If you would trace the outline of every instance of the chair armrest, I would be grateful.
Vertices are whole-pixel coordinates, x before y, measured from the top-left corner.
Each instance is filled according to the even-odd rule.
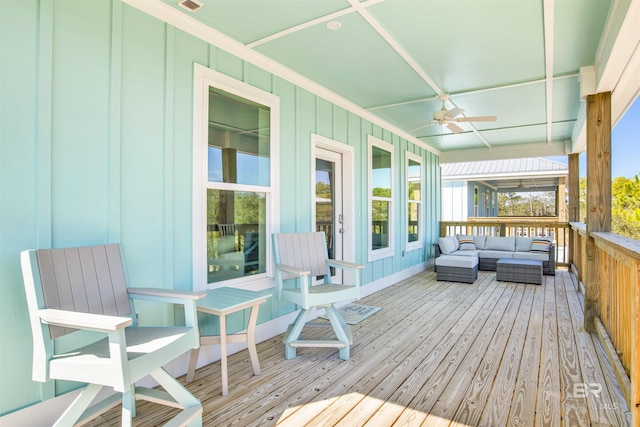
[[[93,314],[54,309],[43,309],[38,311],[38,315],[43,322],[51,325],[104,332],[110,332],[122,329],[132,324],[132,319],[127,317]]]
[[[311,274],[309,270],[300,269],[292,266],[290,266],[283,264],[277,264],[277,268],[281,270],[283,272],[285,272],[299,276],[308,276]]]
[[[165,300],[169,302],[174,302],[178,300],[198,300],[203,298],[206,296],[206,292],[196,292],[184,291],[160,288],[128,288],[127,290],[130,297],[138,299]]]
[[[196,301],[205,297],[207,292],[197,292],[183,291],[160,288],[127,288],[128,295],[131,299],[152,301],[178,304],[184,306],[184,316],[185,326],[193,328],[195,330],[193,348],[199,348],[199,330],[197,316],[197,310]]]
[[[326,262],[328,266],[344,269],[354,270],[364,269],[366,266],[362,264],[358,264],[341,260],[327,259]]]

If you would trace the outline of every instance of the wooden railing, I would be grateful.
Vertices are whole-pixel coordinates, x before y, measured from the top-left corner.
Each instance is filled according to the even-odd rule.
[[[569,224],[565,222],[559,222],[557,217],[532,218],[526,217],[511,218],[493,217],[473,218],[468,221],[440,221],[440,236],[454,236],[458,234],[467,235],[510,236],[532,237],[537,236],[553,236],[556,252],[556,266],[569,267],[568,247],[569,243]]]
[[[571,268],[579,283],[581,290],[594,289],[597,295],[587,297],[591,300],[596,300],[596,312],[594,328],[598,335],[613,367],[632,414],[632,423],[637,423],[640,418],[640,248],[640,242],[609,232],[587,232],[585,224],[579,223],[571,223],[571,249],[570,254]],[[587,263],[596,263],[595,277],[587,277]],[[587,253],[587,239],[593,239],[595,251],[588,259]]]

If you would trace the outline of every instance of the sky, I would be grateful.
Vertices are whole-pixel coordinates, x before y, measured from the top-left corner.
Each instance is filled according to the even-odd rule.
[[[640,175],[640,98],[639,96],[614,128],[612,132],[612,179],[621,176],[630,178],[636,175]],[[580,177],[586,176],[586,153],[580,153],[579,160]],[[557,156],[548,158],[561,163],[567,164],[568,160],[567,156]]]

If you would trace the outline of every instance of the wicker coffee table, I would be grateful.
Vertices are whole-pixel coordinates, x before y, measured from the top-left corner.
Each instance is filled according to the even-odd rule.
[[[541,285],[543,280],[542,265],[542,261],[538,260],[511,259],[507,258],[500,258],[496,264],[496,278],[498,281],[502,281],[522,283],[528,283]]]

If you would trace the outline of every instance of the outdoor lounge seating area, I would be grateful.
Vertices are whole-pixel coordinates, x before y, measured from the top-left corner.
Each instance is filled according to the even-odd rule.
[[[220,365],[216,362],[200,369],[197,380],[185,386],[203,403],[203,425],[284,426],[317,425],[421,425],[481,425],[504,426],[526,421],[528,425],[593,425],[630,426],[629,411],[598,339],[582,329],[582,301],[567,271],[559,270],[555,276],[544,276],[543,286],[497,282],[493,273],[480,271],[475,286],[449,282],[437,282],[434,270],[428,270],[362,299],[359,303],[383,307],[377,314],[352,327],[354,339],[349,362],[342,361],[334,350],[325,348],[301,348],[297,359],[285,360],[281,334],[257,345],[263,375],[254,377],[247,350],[229,356],[229,375],[234,385],[227,396],[221,396]],[[160,425],[173,411],[145,401],[138,408],[137,425]],[[119,426],[119,411],[115,408],[88,426]],[[596,384],[602,389],[597,399],[587,391],[579,394],[585,384]],[[313,328],[314,339],[330,335],[331,329]]]
[[[496,271],[496,262],[502,258],[510,258],[528,260],[537,260],[542,261],[544,275],[554,275],[556,266],[556,248],[551,236],[526,237],[516,236],[457,235],[455,236],[439,237],[437,248],[442,255],[459,256],[477,256],[479,260],[477,269],[487,271]]]

